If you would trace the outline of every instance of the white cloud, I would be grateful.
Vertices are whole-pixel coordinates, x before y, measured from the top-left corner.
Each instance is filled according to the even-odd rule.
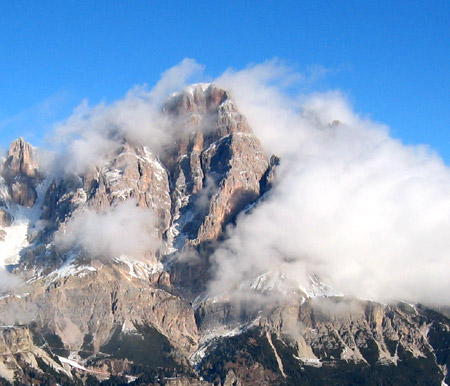
[[[387,127],[360,117],[354,113],[345,98],[337,92],[296,97],[290,96],[273,82],[274,78],[293,77],[284,67],[279,68],[271,63],[239,72],[229,71],[217,81],[224,87],[230,89],[239,107],[262,142],[268,154],[277,153],[282,160],[278,173],[278,181],[269,198],[249,215],[241,216],[223,248],[216,253],[217,271],[216,280],[210,285],[213,292],[232,288],[236,283],[260,272],[280,270],[291,279],[304,281],[307,272],[315,272],[333,282],[336,289],[347,294],[380,300],[399,299],[429,303],[450,304],[450,283],[448,279],[450,255],[450,170],[435,153],[422,146],[405,146],[389,136]]]
[[[3,268],[0,268],[0,291],[8,291],[12,289],[16,288],[23,284],[23,283],[18,277],[11,274]]]
[[[92,257],[107,259],[126,255],[141,259],[152,255],[160,247],[155,224],[154,214],[151,210],[138,207],[135,200],[128,200],[113,207],[104,212],[97,212],[92,209],[76,213],[63,230],[57,233],[55,237],[56,245],[62,249],[79,246]]]
[[[235,286],[244,280],[266,271],[280,271],[293,280],[305,282],[308,273],[314,272],[332,282],[337,290],[352,295],[379,300],[399,299],[449,305],[450,203],[450,171],[436,154],[422,146],[405,146],[389,136],[389,128],[356,114],[342,94],[337,91],[310,95],[296,95],[290,85],[306,79],[279,61],[274,60],[238,71],[228,70],[214,83],[230,91],[238,107],[261,140],[268,155],[274,153],[283,158],[278,173],[278,181],[269,198],[249,215],[239,217],[236,228],[230,231],[230,238],[214,256],[216,263],[216,278],[211,284],[211,291],[220,291]],[[103,162],[108,152],[117,147],[123,136],[136,143],[148,145],[156,149],[179,134],[174,129],[175,125],[160,114],[160,107],[169,94],[182,88],[190,77],[202,74],[202,67],[192,60],[188,59],[164,73],[162,79],[151,91],[141,88],[132,89],[125,98],[109,106],[101,105],[90,107],[84,102],[67,121],[56,129],[58,144],[67,150],[64,170],[80,173],[90,166]],[[69,226],[65,240],[78,241],[92,254],[111,255],[122,253],[139,254],[145,250],[134,247],[141,245],[151,248],[153,244],[144,240],[135,240],[140,225],[122,225],[131,218],[128,214],[122,218],[121,209],[117,208],[118,213],[101,215],[89,212]],[[90,242],[90,232],[96,232],[101,243]],[[136,213],[134,222],[148,224]],[[124,233],[132,242],[122,245]]]
[[[184,59],[181,63],[163,73],[159,82],[149,91],[144,87],[136,87],[128,92],[124,98],[111,105],[100,104],[92,107],[88,105],[88,101],[83,101],[66,121],[56,127],[51,136],[50,142],[58,148],[59,152],[64,154],[62,160],[60,156],[55,164],[58,172],[68,172],[81,173],[91,166],[99,166],[104,162],[110,152],[116,149],[120,144],[124,137],[133,142],[157,148],[169,141],[175,133],[173,131],[175,126],[161,112],[162,105],[170,94],[184,88],[188,80],[202,73],[202,67],[192,59]]]

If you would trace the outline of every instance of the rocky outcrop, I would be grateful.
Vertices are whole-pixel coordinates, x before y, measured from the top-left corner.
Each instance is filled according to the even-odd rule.
[[[167,172],[153,153],[147,147],[133,146],[125,142],[121,147],[117,149],[110,155],[109,160],[101,168],[93,167],[81,176],[65,176],[58,180],[54,180],[47,191],[43,207],[42,218],[53,222],[57,226],[67,220],[77,210],[84,208],[91,208],[100,211],[131,198],[136,199],[140,207],[152,209],[156,214],[159,221],[159,229],[161,236],[169,226],[171,205]]]
[[[277,168],[280,164],[280,158],[274,155],[272,155],[269,162],[269,166],[261,180],[260,187],[261,194],[263,194],[267,192],[271,189],[275,182],[276,176],[276,170]]]
[[[0,208],[0,241],[4,241],[5,240],[6,232],[5,228],[10,227],[13,221],[13,218],[9,212],[5,209],[4,208]]]
[[[167,230],[170,220],[171,203],[169,193],[169,184],[167,172],[154,153],[147,148],[124,143],[110,158],[111,160],[100,169],[91,170],[83,176],[83,189],[86,195],[88,206],[96,209],[114,205],[122,201],[132,198],[136,199],[140,207],[153,209],[159,221],[158,227],[161,236]]]
[[[66,175],[54,179],[50,184],[45,194],[42,207],[41,218],[46,226],[34,237],[42,243],[48,245],[44,256],[38,247],[28,248],[22,260],[22,265],[29,270],[38,265],[43,272],[57,268],[71,256],[70,251],[67,255],[56,248],[53,243],[55,232],[64,232],[68,224],[86,211],[91,211],[99,213],[106,213],[121,203],[130,199],[135,200],[139,207],[152,210],[157,232],[150,228],[148,237],[153,238],[156,233],[161,245],[165,233],[169,226],[171,215],[171,202],[168,176],[166,170],[159,160],[157,156],[146,147],[133,145],[125,142],[110,154],[107,161],[100,167],[93,167],[79,175]],[[145,258],[157,263],[160,246],[155,242],[155,248],[147,252]]]
[[[36,187],[40,180],[36,159],[35,152],[31,145],[21,138],[11,143],[9,150],[3,169],[2,174],[7,184],[10,196],[13,202],[28,207],[33,207],[37,197]]]
[[[12,216],[4,209],[2,208],[0,208],[0,226],[3,227],[7,227],[11,225],[13,220]]]
[[[38,166],[36,160],[35,152],[32,146],[23,139],[23,138],[19,138],[11,143],[8,154],[5,164],[6,173],[12,177],[19,176],[23,176],[31,178],[35,178],[38,173]]]
[[[65,379],[71,379],[72,375],[65,370],[59,362],[53,358],[44,350],[35,345],[33,341],[32,335],[28,327],[24,326],[0,326],[0,377],[12,383],[16,380],[31,380],[26,374],[29,369],[40,374],[43,379],[45,375],[46,366],[62,373]]]
[[[169,172],[172,204],[172,216],[171,225],[166,233],[168,250],[175,253],[175,260],[170,269],[172,281],[186,292],[190,292],[193,298],[201,292],[209,278],[208,268],[209,264],[208,257],[211,251],[211,246],[220,241],[227,225],[234,222],[237,215],[247,206],[255,202],[261,195],[261,182],[268,169],[269,164],[259,141],[254,135],[245,118],[238,110],[229,93],[214,86],[215,85],[194,85],[188,90],[171,97],[164,108],[165,112],[177,118],[180,126],[176,129],[183,133],[165,152],[160,158]],[[194,288],[190,285],[193,281],[198,285]]]
[[[95,268],[90,265],[64,267],[48,277],[39,280],[33,293],[15,301],[17,314],[27,314],[26,310],[37,305],[33,319],[37,321],[41,329],[52,332],[59,336],[65,347],[72,351],[81,351],[88,338],[92,342],[91,351],[98,352],[101,346],[107,343],[114,329],[119,325],[122,332],[134,332],[137,325],[151,325],[170,339],[175,347],[187,355],[197,348],[198,333],[193,311],[189,304],[178,297],[158,288],[151,283],[151,267],[145,272],[129,271],[129,266],[124,264],[104,264],[97,262]],[[0,309],[7,309],[11,300],[7,298],[0,301]],[[138,278],[138,273],[143,278]],[[8,314],[3,310],[3,315]]]
[[[182,136],[167,152],[163,159],[171,175],[173,211],[172,226],[168,233],[168,238],[178,248],[182,247],[187,239],[190,245],[198,245],[205,242],[218,240],[225,225],[230,222],[243,207],[256,200],[260,194],[260,181],[268,167],[268,162],[262,150],[260,142],[253,134],[244,117],[237,109],[228,92],[211,85],[197,85],[189,90],[174,96],[169,100],[165,108],[165,112],[183,118]]]
[[[155,366],[181,367],[188,366],[186,359],[198,347],[198,332],[193,310],[188,302],[161,289],[155,284],[161,274],[142,264],[132,268],[126,263],[105,264],[95,261],[93,265],[67,266],[35,282],[33,291],[19,297],[10,296],[0,299],[0,322],[11,322],[11,316],[18,322],[23,322],[22,318],[33,318],[34,328],[42,337],[44,345],[49,346],[53,353],[66,358],[70,353],[72,361],[79,363],[90,363],[88,367],[93,374],[130,374],[134,365],[149,371]],[[11,306],[14,310],[14,315],[10,315]],[[33,315],[27,312],[34,307]]]
[[[224,138],[211,148],[207,149],[202,156],[203,164],[207,175],[211,176],[212,181],[217,185],[217,191],[211,196],[208,212],[199,229],[197,240],[198,244],[205,241],[216,240],[220,236],[225,225],[235,220],[236,216],[248,205],[256,201],[260,194],[260,181],[267,169],[268,164],[261,147],[259,140],[251,134],[237,133]],[[214,179],[217,175],[219,178]]]

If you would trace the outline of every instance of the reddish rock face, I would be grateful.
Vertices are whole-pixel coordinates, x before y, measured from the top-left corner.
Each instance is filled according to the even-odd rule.
[[[261,181],[268,167],[268,161],[262,150],[260,142],[253,134],[244,117],[237,109],[228,92],[211,85],[197,85],[188,90],[172,96],[162,110],[174,123],[174,132],[179,133],[175,142],[156,153],[147,148],[125,142],[111,153],[103,167],[93,167],[78,178],[64,178],[53,183],[47,191],[42,218],[56,222],[56,228],[78,210],[86,206],[95,210],[102,210],[123,200],[135,198],[141,207],[153,209],[158,219],[158,229],[161,239],[167,240],[167,247],[181,249],[185,243],[195,245],[219,239],[225,225],[234,219],[237,213],[260,196]],[[18,163],[14,158],[10,162],[16,171]]]
[[[37,199],[36,187],[40,180],[38,172],[38,166],[35,157],[35,153],[32,146],[21,138],[11,143],[9,150],[3,169],[3,176],[8,187],[9,193],[13,202],[28,207],[32,207]]]
[[[5,168],[11,176],[16,176],[20,175],[25,176],[31,178],[35,178],[37,175],[37,170],[38,166],[35,157],[35,153],[33,147],[22,138],[20,138],[11,143],[8,154],[5,164]]]
[[[218,240],[225,225],[234,218],[239,211],[259,197],[261,180],[268,167],[268,161],[262,150],[260,142],[253,134],[245,118],[237,109],[228,92],[211,85],[198,85],[192,87],[189,91],[173,96],[168,102],[165,108],[166,112],[184,119],[182,130],[184,134],[161,156],[171,176],[173,211],[172,225],[167,238],[181,247],[180,239],[192,245],[198,245],[205,242]]]

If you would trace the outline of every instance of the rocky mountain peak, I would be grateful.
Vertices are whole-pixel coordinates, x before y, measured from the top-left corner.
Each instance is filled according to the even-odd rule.
[[[223,102],[227,99],[230,99],[230,94],[226,91],[217,87],[212,84],[203,83],[192,85],[180,92],[175,93],[170,96],[164,106],[163,110],[179,115],[183,115],[187,113],[196,113],[203,114],[209,111],[213,111]]]
[[[192,246],[198,246],[206,242],[214,242],[220,237],[226,224],[234,220],[236,215],[242,208],[256,200],[260,194],[261,180],[268,167],[268,162],[261,145],[249,126],[244,115],[240,112],[231,97],[230,93],[212,84],[197,84],[171,96],[162,111],[178,119],[180,136],[161,154],[161,159],[170,174],[172,204],[172,222],[167,234],[168,241],[178,249],[187,243]]]
[[[197,84],[189,87],[181,92],[171,95],[163,108],[163,111],[178,118],[183,118],[182,129],[186,129],[184,135],[190,135],[190,129],[202,131],[204,135],[216,138],[238,132],[252,132],[244,116],[240,114],[229,92],[218,87],[213,84]],[[186,140],[182,134],[181,141]]]
[[[121,139],[102,161],[77,174],[57,176],[43,184],[33,147],[21,138],[12,143],[2,169],[5,197],[0,206],[0,249],[0,262],[11,267],[26,284],[0,297],[0,378],[25,384],[46,384],[50,375],[55,384],[124,384],[216,385],[381,384],[419,384],[440,385],[443,380],[449,381],[450,322],[447,317],[424,307],[404,304],[388,305],[347,298],[324,287],[318,277],[314,277],[315,290],[308,291],[275,270],[239,284],[237,300],[234,293],[211,294],[207,291],[214,265],[214,252],[226,245],[227,229],[269,197],[277,178],[278,156],[267,158],[258,139],[228,92],[210,84],[197,84],[170,96],[163,108],[173,126],[174,138],[166,147],[155,149]],[[150,232],[157,240],[145,247],[144,258],[138,259],[139,248],[134,247],[127,253],[103,247],[122,239],[135,244],[143,239],[133,237],[133,232]],[[68,234],[76,228],[74,242],[59,248],[57,235]],[[146,216],[141,223],[130,232],[131,223],[140,215]],[[109,228],[109,238],[97,227]]]
[[[41,179],[39,175],[37,162],[34,148],[21,137],[11,143],[6,159],[3,166],[2,175],[6,183],[9,194],[13,202],[28,207],[32,207],[37,199],[36,187]]]
[[[36,178],[38,166],[37,163],[34,148],[22,138],[19,138],[11,143],[5,163],[5,168],[11,176],[25,176],[31,178]]]

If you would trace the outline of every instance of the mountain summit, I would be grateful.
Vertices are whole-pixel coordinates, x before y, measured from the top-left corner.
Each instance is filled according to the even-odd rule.
[[[228,92],[210,84],[197,84],[170,96],[160,111],[171,139],[158,147],[140,143],[112,130],[113,145],[93,164],[82,170],[53,173],[39,165],[34,148],[22,139],[14,141],[2,163],[0,198],[0,260],[4,285],[0,306],[0,376],[4,384],[173,385],[342,385],[365,384],[440,385],[449,380],[450,320],[442,313],[424,306],[404,303],[389,305],[343,296],[313,272],[308,272],[306,281],[294,281],[276,267],[270,272],[250,272],[231,289],[214,289],[210,284],[215,278],[216,255],[225,244],[234,225],[269,199],[277,180],[277,169],[282,161],[276,155],[268,156]]]

